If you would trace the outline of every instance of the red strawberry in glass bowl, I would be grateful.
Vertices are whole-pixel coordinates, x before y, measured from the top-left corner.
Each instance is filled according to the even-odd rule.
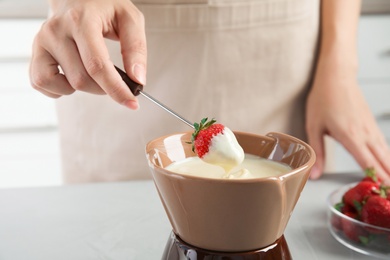
[[[233,132],[228,128],[221,124],[217,124],[215,119],[208,121],[208,118],[203,118],[200,123],[195,123],[194,126],[195,130],[192,136],[191,142],[193,146],[193,151],[204,161],[211,164],[218,165],[224,168],[227,173],[236,166],[242,163],[244,159],[244,152],[242,148],[239,144]]]
[[[342,218],[341,220],[342,228],[344,235],[350,239],[356,242],[360,242],[365,243],[365,242],[368,237],[368,231],[356,223],[347,218]],[[356,220],[358,217],[357,213],[347,212],[344,214],[350,218],[351,218]]]
[[[357,218],[358,214],[356,209],[352,206],[351,205],[340,202],[341,203],[337,203],[334,207],[336,210],[348,216],[353,218]],[[333,215],[331,219],[331,223],[332,227],[339,231],[342,231],[343,229],[343,223],[341,222],[345,222],[337,215]]]
[[[368,181],[361,181],[351,188],[346,192],[345,193],[343,197],[343,202],[347,205],[354,207],[357,211],[360,211],[363,203],[369,196],[375,195],[379,194],[379,184],[374,182]]]
[[[361,217],[362,221],[369,224],[390,229],[390,201],[385,197],[379,196],[381,195],[375,195],[377,196],[373,196],[369,197],[365,203],[362,208]]]
[[[357,183],[348,184],[334,191],[329,195],[327,200],[328,208],[328,224],[329,230],[335,239],[347,247],[370,256],[374,256],[383,259],[390,259],[390,200],[388,200],[389,187],[385,187],[381,181],[376,179],[375,172],[373,169],[366,169],[366,176]],[[367,172],[375,173],[369,177]]]

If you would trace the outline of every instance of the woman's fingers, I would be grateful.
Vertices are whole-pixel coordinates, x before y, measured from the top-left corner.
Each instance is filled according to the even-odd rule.
[[[75,41],[80,54],[81,59],[87,73],[104,91],[107,94],[118,103],[125,105],[129,102],[136,102],[136,99],[115,69],[114,64],[110,61],[108,52],[103,37],[96,37],[99,33],[99,28],[91,25],[86,32],[81,31],[74,36]],[[138,103],[134,103],[135,106]]]
[[[374,125],[372,125],[373,128],[369,130],[362,126],[361,131],[353,135],[346,133],[339,135],[336,134],[332,136],[343,145],[346,149],[355,159],[362,169],[365,169],[373,167],[381,178],[386,181],[390,181],[390,170],[389,165],[390,155],[388,147],[385,139],[379,129]]]
[[[390,185],[390,150],[382,133],[378,132],[374,141],[368,143],[368,148],[375,159],[376,163],[374,166],[374,168],[379,176],[389,185]]]
[[[59,69],[58,64],[52,56],[44,49],[39,46],[35,46],[34,54],[31,59],[30,66],[30,81],[33,88],[48,96],[53,98],[57,98],[63,95],[67,95],[71,94],[75,91],[69,83],[66,77],[62,74],[61,74]]]
[[[146,83],[146,73],[147,51],[146,39],[145,32],[144,17],[142,13],[135,8],[134,7],[132,12],[127,13],[127,15],[121,15],[118,21],[118,30],[120,38],[121,50],[122,55],[125,69],[131,79],[143,85],[147,84]]]
[[[61,61],[61,68],[67,80],[74,90],[82,91],[94,94],[103,94],[105,93],[102,89],[90,76],[87,72],[83,64],[77,47],[74,41],[68,38],[66,38],[59,41],[53,41],[46,44],[47,49],[54,50],[51,54],[56,61]]]
[[[30,66],[30,77],[32,86],[44,94],[54,98],[72,93],[76,90],[96,94],[107,94],[117,102],[133,109],[138,109],[138,101],[116,71],[108,53],[104,37],[120,40],[122,48],[124,64],[127,72],[132,79],[142,84],[145,84],[146,64],[146,43],[143,16],[130,1],[124,0],[107,1],[91,0],[80,1],[64,1],[55,11],[52,17],[43,25],[34,42],[33,55]]]
[[[376,138],[374,141],[369,143],[368,146],[371,151],[375,157],[376,158],[377,158],[385,172],[390,173],[390,150],[388,145],[387,144],[386,139],[382,133],[377,133]]]
[[[55,61],[61,61],[61,67],[62,71],[71,87],[75,90],[77,90],[95,94],[103,94],[105,93],[94,80],[90,77],[85,68],[81,60],[80,56],[79,51],[74,41],[70,38],[60,34],[55,28],[50,28],[55,26],[50,22],[46,25],[50,29],[46,29],[46,35],[50,36],[43,38],[40,42],[41,46],[47,50],[50,50],[50,53],[53,58],[53,63],[59,63]]]

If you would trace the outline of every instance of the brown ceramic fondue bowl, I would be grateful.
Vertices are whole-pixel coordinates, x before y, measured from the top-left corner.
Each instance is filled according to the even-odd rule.
[[[289,172],[280,176],[251,179],[212,179],[193,176],[187,176],[169,171],[163,168],[174,162],[196,155],[191,151],[191,145],[186,143],[191,140],[191,132],[174,134],[158,138],[148,143],[146,147],[146,153],[156,187],[175,234],[187,243],[196,247],[214,251],[231,252],[239,252],[255,250],[272,244],[282,236],[290,217],[315,161],[315,155],[313,149],[301,140],[285,134],[277,133],[270,133],[265,136],[239,132],[235,132],[238,141],[246,153],[255,155],[289,165],[293,169]]]

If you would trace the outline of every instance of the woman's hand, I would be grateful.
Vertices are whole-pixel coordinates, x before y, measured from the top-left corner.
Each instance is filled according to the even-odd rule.
[[[357,0],[328,0],[321,2],[321,36],[319,57],[312,88],[307,100],[306,115],[306,126],[309,142],[317,154],[317,161],[312,170],[311,179],[319,178],[322,174],[324,162],[324,136],[329,135],[345,147],[363,169],[374,166],[378,175],[386,181],[390,183],[390,151],[385,139],[378,126],[363,96],[357,83],[357,50],[356,46],[357,26],[360,14],[360,8],[361,2]]]
[[[346,66],[342,60],[328,56],[328,58],[320,60],[313,85],[307,101],[307,121],[306,126],[309,142],[317,154],[317,161],[311,173],[311,178],[315,179],[320,177],[322,173],[324,162],[324,135],[329,135],[342,144],[349,152],[363,169],[370,167],[375,167],[378,175],[385,180],[389,181],[390,177],[390,151],[385,139],[378,126],[361,92],[356,80],[356,71],[355,66]],[[344,56],[339,55],[340,59]]]
[[[30,67],[30,80],[33,87],[47,96],[54,98],[71,94],[76,90],[97,94],[107,94],[117,102],[132,109],[138,109],[138,102],[116,71],[110,58],[103,38],[107,38],[120,41],[122,56],[125,70],[131,78],[141,84],[145,84],[146,66],[146,43],[144,27],[144,18],[141,12],[128,0],[85,0],[81,1],[75,0],[62,1],[56,0],[51,2],[52,10],[52,15],[44,24],[34,40],[32,57]]]

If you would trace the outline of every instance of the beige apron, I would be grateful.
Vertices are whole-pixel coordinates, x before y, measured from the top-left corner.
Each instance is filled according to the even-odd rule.
[[[265,134],[271,131],[283,132],[305,139],[304,122],[304,111],[305,101],[315,62],[319,28],[319,0],[165,0],[140,0],[134,1],[145,16],[148,50],[148,70],[145,91],[191,121],[199,121],[204,117],[215,118],[233,130]],[[64,181],[68,183],[99,181],[114,181],[151,178],[143,148],[148,141],[159,136],[192,129],[140,96],[140,110],[132,111],[119,105],[108,97],[78,92],[72,95],[60,98],[57,102],[63,164]],[[122,64],[118,43],[108,42],[112,59],[117,66]]]

